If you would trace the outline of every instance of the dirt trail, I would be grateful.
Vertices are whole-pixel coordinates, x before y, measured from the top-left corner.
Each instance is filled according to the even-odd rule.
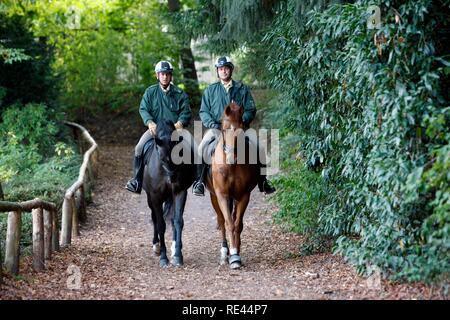
[[[73,245],[56,254],[52,261],[47,262],[47,270],[42,273],[32,272],[30,258],[23,259],[20,280],[16,281],[8,278],[0,294],[1,298],[38,299],[243,299],[321,299],[410,298],[425,299],[429,297],[429,289],[422,286],[392,285],[382,282],[381,287],[371,286],[369,281],[356,275],[353,267],[344,263],[340,257],[326,254],[303,257],[297,255],[299,242],[303,241],[300,236],[282,231],[280,227],[272,225],[271,214],[274,209],[260,192],[254,191],[244,219],[244,230],[242,236],[242,249],[243,267],[239,270],[230,270],[227,266],[219,267],[218,263],[220,244],[220,237],[216,227],[215,216],[208,197],[196,197],[189,194],[184,216],[185,224],[183,236],[185,265],[180,268],[161,269],[151,249],[152,225],[144,194],[138,195],[131,194],[122,188],[129,175],[133,145],[100,145],[101,155],[100,173],[93,198],[93,203],[88,206],[88,222],[81,227],[81,237],[73,240]],[[76,283],[71,280],[77,267],[82,274],[79,289],[72,288]],[[169,226],[167,239],[171,238],[171,230]]]
[[[378,284],[358,276],[353,267],[347,264],[338,256],[323,254],[304,257],[298,255],[298,247],[302,240],[299,235],[285,232],[278,226],[273,224],[271,216],[275,209],[262,194],[255,190],[244,218],[241,254],[244,266],[239,270],[230,270],[227,265],[220,267],[218,263],[221,240],[216,227],[216,218],[208,197],[194,197],[190,189],[184,216],[185,222],[183,237],[184,267],[160,269],[159,258],[152,253],[152,225],[145,195],[135,195],[122,188],[130,176],[134,142],[139,135],[141,128],[132,125],[134,120],[128,117],[126,123],[109,128],[109,133],[103,134],[96,126],[88,127],[99,143],[100,153],[100,171],[92,202],[88,207],[88,220],[81,228],[81,236],[73,240],[72,246],[54,254],[53,260],[47,262],[45,272],[39,273],[32,272],[30,256],[22,259],[20,276],[16,279],[7,276],[0,292],[0,299],[240,299],[423,299],[436,298],[436,294],[423,285],[394,285],[384,281]],[[171,229],[168,225],[166,239],[171,239]],[[73,281],[78,270],[80,275],[80,282]],[[128,134],[127,139],[123,140],[124,132]]]

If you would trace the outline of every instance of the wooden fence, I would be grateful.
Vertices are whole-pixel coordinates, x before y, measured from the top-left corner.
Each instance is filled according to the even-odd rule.
[[[21,230],[21,212],[32,212],[32,226],[33,266],[34,270],[41,271],[45,269],[45,260],[51,259],[53,251],[60,251],[60,246],[70,246],[72,237],[79,237],[79,221],[86,219],[86,202],[85,195],[89,192],[97,175],[98,155],[98,149],[97,144],[84,127],[72,122],[64,122],[73,129],[78,141],[81,153],[85,152],[77,181],[66,191],[63,201],[61,223],[61,233],[59,233],[58,222],[58,207],[53,203],[38,199],[17,203],[0,201],[0,213],[8,212],[7,231],[5,249],[5,269],[10,273],[16,276],[19,272],[20,244]],[[85,141],[91,146],[85,151]]]

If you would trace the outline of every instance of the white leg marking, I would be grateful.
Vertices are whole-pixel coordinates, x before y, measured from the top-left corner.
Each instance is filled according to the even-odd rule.
[[[153,245],[153,252],[157,255],[161,254],[160,253],[160,244],[158,243],[154,244]]]
[[[227,259],[228,249],[227,247],[221,247],[220,252],[221,253],[220,260],[220,265],[223,265],[228,263]]]
[[[171,257],[174,257],[175,255],[175,251],[176,243],[174,240],[171,245]]]

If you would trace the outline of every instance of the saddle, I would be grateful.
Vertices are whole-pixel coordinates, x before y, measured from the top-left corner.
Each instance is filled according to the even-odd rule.
[[[212,137],[210,141],[204,146],[203,151],[203,155],[206,162],[207,163],[211,163],[211,160],[219,141],[219,139],[215,137]],[[248,137],[246,135],[245,140],[245,144],[247,147],[252,144],[251,143]]]
[[[155,143],[155,139],[153,137],[149,139],[144,145],[142,153],[144,161],[144,165],[145,165],[149,162],[151,154],[151,152],[154,148]]]
[[[211,160],[213,155],[215,151],[215,149],[219,141],[220,140],[215,138],[217,137],[212,137],[210,141],[206,144],[203,150],[203,157],[205,162],[207,163],[211,163]]]

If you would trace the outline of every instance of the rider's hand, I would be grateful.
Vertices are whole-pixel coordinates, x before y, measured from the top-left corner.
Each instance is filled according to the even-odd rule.
[[[175,128],[178,129],[183,129],[183,125],[181,121],[177,121],[175,124]]]
[[[156,127],[157,127],[156,123],[155,123],[152,121],[151,120],[148,124],[148,127],[152,135],[156,136]]]

